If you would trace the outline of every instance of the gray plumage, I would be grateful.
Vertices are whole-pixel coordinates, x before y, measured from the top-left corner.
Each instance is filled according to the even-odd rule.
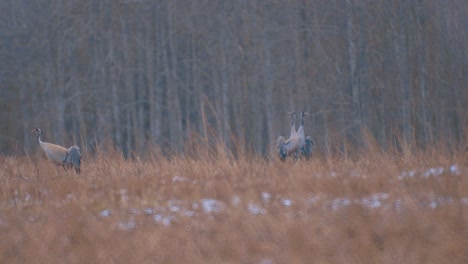
[[[68,148],[66,156],[63,159],[63,163],[65,168],[74,168],[77,174],[80,174],[81,156],[80,148],[76,145],[69,148]]]
[[[316,143],[310,138],[312,137],[308,136],[305,139],[305,144],[301,149],[301,154],[307,159],[309,159],[312,155],[312,146]]]
[[[302,112],[301,115],[301,125],[298,131],[298,134],[300,134],[301,140],[301,154],[307,159],[309,159],[312,155],[312,147],[315,143],[314,142],[311,138],[310,136],[305,137],[305,134],[303,126],[304,124],[304,115],[307,113]]]
[[[293,122],[292,124],[290,138],[286,140],[283,136],[279,136],[277,139],[276,143],[276,147],[278,151],[280,159],[285,162],[286,157],[289,156],[293,155],[296,160],[298,157],[301,146],[300,143],[301,143],[301,139],[298,133],[295,129],[296,116],[295,112],[291,112],[293,113],[289,113],[293,116]]]
[[[307,113],[301,112],[301,124],[299,128],[296,133],[295,127],[296,115],[293,111],[293,113],[289,113],[293,116],[293,123],[291,129],[291,133],[290,138],[286,140],[283,136],[278,136],[276,143],[276,147],[278,151],[279,157],[284,162],[288,156],[294,155],[295,161],[301,155],[308,159],[312,156],[312,147],[314,143],[310,136],[305,137],[304,126],[304,115]]]
[[[58,145],[45,142],[41,140],[42,131],[38,126],[30,132],[37,132],[37,140],[41,147],[44,151],[48,159],[53,163],[59,166],[62,166],[66,172],[67,168],[75,168],[76,173],[80,173],[81,158],[81,154],[80,150],[78,146],[73,146],[67,149],[63,147]]]
[[[297,159],[300,148],[299,142],[300,142],[297,136],[297,135],[287,140],[282,136],[279,136],[276,143],[276,146],[278,150],[279,154],[281,160],[285,161],[286,157],[294,154],[294,158]]]

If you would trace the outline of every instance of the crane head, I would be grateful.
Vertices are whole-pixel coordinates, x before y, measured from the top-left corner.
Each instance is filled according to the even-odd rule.
[[[41,133],[41,129],[38,127],[37,127],[33,129],[29,132],[32,133],[34,132]]]
[[[41,128],[39,127],[35,127],[37,128],[33,128],[30,132],[29,130],[29,133],[38,132],[36,133],[41,133]]]
[[[296,117],[296,113],[294,112],[287,112],[287,114],[292,115],[294,117]]]

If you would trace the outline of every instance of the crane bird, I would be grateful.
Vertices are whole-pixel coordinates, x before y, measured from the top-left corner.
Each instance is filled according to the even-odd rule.
[[[80,174],[81,156],[80,148],[75,145],[67,149],[67,148],[54,144],[41,141],[42,130],[38,127],[34,128],[30,133],[37,132],[37,140],[41,147],[44,151],[47,157],[50,161],[58,166],[62,166],[66,172],[68,168],[74,168],[77,174]]]
[[[301,144],[300,146],[301,139],[299,136],[298,132],[296,132],[295,125],[296,119],[296,115],[295,111],[290,113],[293,117],[293,122],[291,127],[291,131],[290,138],[286,140],[283,136],[279,136],[277,139],[276,143],[276,147],[279,153],[280,159],[285,162],[286,157],[291,155],[294,154],[294,158],[297,159],[300,149]]]
[[[309,159],[311,157],[312,153],[312,147],[315,143],[314,142],[310,136],[305,137],[304,128],[303,129],[304,119],[304,115],[308,113],[302,112],[301,113],[301,125],[299,128],[297,133],[299,134],[301,142],[300,141],[301,147],[301,154],[307,159]]]

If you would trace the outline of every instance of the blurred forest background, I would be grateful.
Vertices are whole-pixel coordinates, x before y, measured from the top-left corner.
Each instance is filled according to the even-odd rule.
[[[268,154],[278,135],[289,135],[290,121],[287,111],[307,111],[305,132],[314,139],[320,152],[329,153],[334,150],[343,150],[348,144],[362,146],[366,136],[370,134],[383,149],[404,142],[420,148],[442,144],[451,148],[464,148],[468,138],[468,90],[466,86],[468,82],[468,2],[464,0],[439,1],[435,0],[332,0],[328,1],[306,0],[281,1],[277,0],[197,1],[165,0],[2,0],[0,8],[0,154],[19,155],[38,149],[35,137],[28,132],[38,125],[44,130],[44,141],[66,145],[77,144],[91,154],[98,148],[142,155],[150,149],[157,148],[166,153],[182,153],[195,142],[210,144],[215,140],[224,142],[228,148],[242,147],[251,153]]]

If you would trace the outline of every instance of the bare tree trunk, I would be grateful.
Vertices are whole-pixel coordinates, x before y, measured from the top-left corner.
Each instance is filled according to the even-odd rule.
[[[368,88],[366,80],[367,70],[367,59],[366,52],[367,38],[365,24],[365,16],[361,10],[360,3],[356,3],[351,0],[347,0],[348,11],[347,12],[347,33],[350,76],[349,81],[351,88],[351,93],[354,123],[352,127],[359,145],[362,145],[363,141],[361,128],[369,126],[368,113]]]
[[[347,32],[348,48],[350,76],[351,95],[353,106],[354,122],[356,122],[356,126],[359,127],[362,125],[360,104],[359,91],[359,86],[357,68],[357,50],[355,40],[355,29],[354,22],[355,10],[354,3],[350,0],[346,0],[348,6],[347,15]]]
[[[156,78],[155,79],[156,71],[155,69],[158,62],[154,63],[157,60],[152,35],[149,31],[146,37],[145,49],[146,53],[145,57],[146,61],[146,74],[148,83],[149,117],[149,132],[152,143],[159,143],[161,136],[161,112],[162,100],[161,89],[157,87]],[[145,24],[146,29],[151,29],[151,25],[149,23]]]
[[[121,150],[122,141],[121,130],[120,105],[119,99],[120,95],[119,91],[118,70],[116,65],[118,62],[116,61],[114,49],[114,41],[112,36],[110,36],[109,47],[109,56],[106,57],[110,63],[111,67],[109,68],[110,82],[110,88],[111,92],[110,96],[111,98],[112,112],[113,126],[112,130],[113,132],[113,136],[114,148],[117,150]]]
[[[168,97],[169,137],[169,142],[172,144],[171,151],[178,153],[182,152],[183,148],[183,144],[181,118],[181,112],[177,79],[176,64],[176,50],[175,44],[174,21],[175,3],[169,2],[167,9],[167,30],[166,49],[163,54],[165,62],[165,69],[167,80]]]
[[[136,61],[135,63],[137,68],[140,69],[137,73],[137,84],[135,88],[136,92],[136,104],[135,106],[137,110],[136,139],[135,137],[136,145],[136,153],[143,154],[145,150],[145,145],[147,142],[146,138],[146,134],[147,128],[145,119],[145,108],[147,104],[147,97],[146,88],[147,86],[144,79],[145,67],[145,54],[144,49],[138,48],[136,54]],[[143,47],[144,43],[144,34],[148,32],[146,32],[136,34],[136,42],[138,47]]]
[[[123,74],[123,91],[125,107],[126,117],[126,127],[120,127],[121,131],[125,131],[126,136],[125,145],[122,141],[122,149],[125,156],[129,155],[130,152],[135,149],[135,140],[134,140],[137,135],[135,130],[137,126],[136,115],[136,104],[135,89],[138,89],[133,84],[133,76],[134,72],[127,70],[133,66],[128,37],[132,29],[129,29],[129,24],[125,21],[121,22],[122,39],[122,43],[121,47],[122,51],[122,64],[123,70],[126,74]]]
[[[410,75],[408,53],[408,40],[407,35],[408,15],[407,16],[408,8],[405,0],[397,0],[396,9],[396,16],[392,19],[393,27],[393,31],[395,38],[395,51],[398,70],[398,79],[400,91],[401,107],[400,105],[401,121],[401,130],[404,143],[410,143],[412,136],[412,129],[410,117],[410,104],[411,100],[410,87]]]
[[[151,75],[156,77],[153,85],[150,85],[150,106],[151,128],[151,133],[154,143],[161,144],[164,131],[163,120],[163,105],[164,87],[161,83],[163,78],[159,72],[165,68],[165,60],[160,58],[165,52],[165,46],[163,41],[159,41],[161,43],[155,46],[153,42],[149,42],[155,50],[154,59],[155,60],[154,71],[149,72]],[[156,26],[155,37],[156,40],[164,40],[164,34],[163,14],[164,10],[161,3],[157,2],[155,4],[155,22]],[[151,66],[149,64],[148,70]]]
[[[273,85],[274,87],[273,72],[271,58],[271,42],[268,37],[267,28],[262,28],[263,32],[262,36],[263,46],[262,50],[263,50],[264,61],[263,68],[263,83],[265,98],[265,110],[266,124],[267,128],[266,132],[262,135],[265,141],[266,146],[270,145],[273,141],[271,136],[274,135],[273,116]],[[263,149],[264,154],[268,149]]]
[[[222,115],[220,116],[221,128],[220,134],[223,141],[226,147],[229,148],[231,147],[230,137],[229,114],[229,84],[230,86],[229,78],[230,74],[229,61],[229,57],[228,36],[229,28],[227,23],[228,15],[228,2],[224,1],[222,5],[222,11],[220,19],[222,26],[220,30],[220,41],[221,70],[220,68],[221,74],[220,86],[221,92],[221,105]]]
[[[416,9],[416,14],[417,38],[418,51],[417,53],[419,61],[419,69],[418,73],[419,87],[421,97],[420,104],[421,120],[421,124],[422,136],[418,137],[421,145],[424,146],[428,143],[432,141],[432,136],[430,136],[431,132],[429,127],[428,120],[427,108],[426,106],[428,97],[427,96],[427,84],[426,80],[427,72],[426,55],[427,57],[425,32],[426,24],[425,26],[426,14],[422,1],[415,1]]]

